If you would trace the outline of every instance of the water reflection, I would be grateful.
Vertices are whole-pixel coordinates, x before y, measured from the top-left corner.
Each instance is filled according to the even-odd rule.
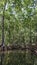
[[[24,51],[9,51],[11,52],[7,51],[9,52],[4,53],[4,57],[2,58],[3,60],[2,59],[3,64],[2,65],[37,65],[37,56],[33,54],[32,56],[31,53]],[[0,65],[1,65],[1,56],[2,57],[0,52]]]

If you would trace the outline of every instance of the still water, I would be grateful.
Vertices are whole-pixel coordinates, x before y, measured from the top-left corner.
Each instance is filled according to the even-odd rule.
[[[37,56],[33,54],[32,55],[30,51],[25,52],[27,51],[18,51],[14,50],[16,51],[9,51],[4,53],[0,53],[0,65],[37,65]]]

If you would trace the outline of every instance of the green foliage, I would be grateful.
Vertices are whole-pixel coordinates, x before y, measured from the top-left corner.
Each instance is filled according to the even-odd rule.
[[[0,13],[1,11],[0,16],[0,31],[1,29],[1,25],[2,25],[1,21],[2,22],[3,10],[5,6],[4,17],[4,25],[5,39],[5,44],[9,44],[10,42],[10,44],[15,43],[19,44],[17,43],[21,44],[19,43],[26,43],[24,42],[29,43],[30,37],[31,34],[32,41],[31,39],[32,43],[34,42],[35,43],[33,39],[35,39],[35,37],[37,34],[36,35],[37,31],[37,28],[36,30],[37,26],[37,6],[35,2],[33,1],[35,0],[26,0],[28,1],[24,0],[26,1],[22,0],[11,0],[7,1],[9,0],[4,1],[6,0],[1,0],[0,3]],[[1,32],[0,33],[0,39],[1,37]],[[23,39],[24,36],[24,41]],[[5,4],[6,2],[6,6]],[[35,3],[35,7],[34,5]],[[10,39],[9,40],[9,38],[10,38]]]
[[[36,44],[37,43],[37,0],[0,0],[0,45],[2,43],[2,22],[4,22],[4,42],[5,42],[5,45],[8,45],[8,44],[19,44],[19,45],[27,45],[28,43],[30,46],[31,44]],[[3,65],[37,65],[37,63],[36,62],[34,62],[34,60],[35,58],[34,55],[29,54],[30,52],[29,52],[27,50],[28,54],[25,53],[22,54],[22,53],[15,53],[14,52],[10,54],[6,54],[6,56],[4,57],[4,60],[3,60],[4,62],[3,62]],[[2,20],[4,15],[4,21]],[[36,61],[36,60],[35,60]],[[29,63],[28,62],[29,62]],[[1,64],[0,65],[1,65]]]

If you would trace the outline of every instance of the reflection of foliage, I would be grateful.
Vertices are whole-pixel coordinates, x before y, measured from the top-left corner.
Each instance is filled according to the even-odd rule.
[[[17,64],[22,65],[27,65],[25,64],[29,65],[33,65],[33,63],[36,64],[36,62],[34,63],[35,60],[33,59],[37,59],[35,55],[34,54],[32,58],[30,57],[30,53],[27,53],[27,55],[25,55],[25,51],[19,52],[21,51],[15,51],[11,52],[9,54],[9,52],[5,54],[5,56],[3,60],[3,65],[19,65]]]

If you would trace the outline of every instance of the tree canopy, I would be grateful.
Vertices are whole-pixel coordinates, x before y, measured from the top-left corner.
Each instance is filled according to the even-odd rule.
[[[35,43],[36,45],[37,39],[37,0],[0,0],[0,45],[2,41],[2,25],[4,21],[4,41],[6,45],[9,44],[26,44]],[[3,21],[3,17],[4,15],[4,19]],[[30,41],[31,39],[31,43]]]

